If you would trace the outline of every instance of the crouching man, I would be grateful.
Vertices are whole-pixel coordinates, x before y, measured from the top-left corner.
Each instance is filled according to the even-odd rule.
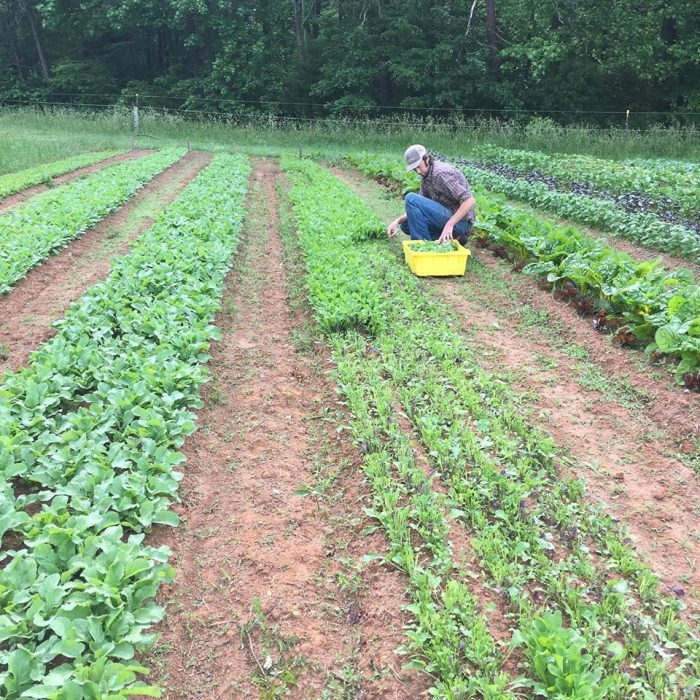
[[[471,229],[475,220],[475,200],[468,182],[463,174],[451,165],[433,159],[422,145],[412,145],[405,151],[405,160],[408,171],[415,170],[422,180],[419,194],[409,193],[405,199],[405,214],[392,221],[387,228],[388,237],[394,236],[399,228],[413,240],[435,240],[443,242],[455,239],[462,245],[466,244]]]

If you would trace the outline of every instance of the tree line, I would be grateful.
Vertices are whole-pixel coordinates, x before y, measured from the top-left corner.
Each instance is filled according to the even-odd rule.
[[[620,123],[621,112],[672,112],[674,122],[687,123],[700,108],[700,14],[691,0],[387,0],[143,0],[0,0],[0,99],[14,103],[37,101],[91,104],[130,103],[138,92],[142,104],[178,109],[196,109],[209,112],[268,113],[296,117],[371,116],[408,113],[439,117],[452,114],[524,117],[532,113],[549,114],[559,122]],[[650,123],[668,120],[668,115],[649,114]]]

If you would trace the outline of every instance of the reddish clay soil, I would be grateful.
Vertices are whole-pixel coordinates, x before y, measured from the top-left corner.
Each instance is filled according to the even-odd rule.
[[[187,459],[178,510],[183,522],[176,530],[158,528],[150,540],[171,547],[177,580],[162,589],[158,601],[167,607],[160,642],[146,661],[160,673],[169,698],[260,698],[262,678],[269,682],[285,668],[292,670],[296,685],[286,683],[290,698],[320,697],[324,688],[342,689],[356,698],[418,698],[426,691],[426,680],[414,672],[401,672],[402,659],[393,652],[403,641],[404,575],[373,563],[362,571],[356,563],[368,551],[387,551],[381,535],[359,536],[367,522],[362,511],[368,496],[359,474],[360,455],[330,426],[328,410],[340,412],[336,394],[324,376],[333,369],[326,351],[316,342],[304,351],[297,340],[308,323],[303,311],[292,310],[281,239],[277,231],[280,216],[276,186],[282,175],[275,161],[255,160],[242,238],[216,323],[223,337],[212,349],[210,368],[213,380],[204,390],[205,407],[198,414],[199,429],[182,447]],[[341,466],[336,478],[324,494],[299,496],[299,487],[315,485],[319,468],[322,478]],[[254,612],[258,600],[262,613]]]
[[[577,361],[549,344],[546,339],[518,326],[505,298],[500,299],[499,307],[485,305],[486,299],[499,296],[477,282],[468,284],[431,280],[429,284],[450,304],[460,319],[483,368],[492,373],[512,372],[517,378],[513,388],[527,394],[532,411],[530,419],[533,424],[548,431],[559,446],[565,447],[571,456],[571,467],[562,469],[564,475],[585,477],[588,490],[594,501],[603,503],[608,511],[629,528],[634,545],[667,586],[684,588],[695,605],[700,605],[700,574],[695,565],[700,559],[700,521],[699,517],[700,489],[697,474],[672,457],[667,438],[662,435],[656,436],[651,421],[645,419],[645,412],[654,412],[653,402],[647,409],[630,409],[601,395],[598,391],[586,389],[576,382]],[[696,431],[699,426],[696,404],[685,417]]]
[[[573,310],[539,289],[532,280],[510,272],[507,265],[478,250],[479,260],[517,294],[516,300],[490,286],[481,275],[470,271],[465,278],[427,279],[423,282],[453,307],[484,370],[495,373],[511,372],[513,389],[524,394],[533,425],[549,431],[559,446],[568,449],[572,465],[562,470],[566,474],[585,477],[591,497],[628,528],[638,552],[661,577],[666,587],[682,587],[691,609],[700,609],[700,486],[698,475],[676,458],[678,451],[691,450],[700,433],[700,396],[669,385],[670,377],[654,378],[638,368],[634,351],[612,347],[610,340],[593,329],[590,320],[581,318]],[[577,381],[579,361],[564,353],[565,343],[555,346],[540,329],[523,325],[517,312],[523,305],[546,311],[550,317],[561,322],[565,340],[588,348],[591,362],[617,380],[625,379],[648,396],[642,406],[626,408],[622,403],[595,390],[583,388]],[[356,172],[334,171],[374,204],[382,209],[382,189]],[[392,212],[401,207],[398,199],[391,206]]]
[[[56,177],[46,184],[37,185],[23,190],[7,197],[0,201],[0,213],[5,211],[21,203],[38,194],[82,176],[95,172],[115,163],[127,160],[137,159],[153,152],[152,150],[142,149],[133,149],[127,152],[72,171]]]
[[[621,348],[612,344],[610,335],[597,331],[593,326],[593,318],[580,316],[573,306],[556,300],[550,292],[540,289],[532,277],[511,272],[508,265],[495,259],[491,255],[477,252],[480,261],[491,270],[502,276],[508,286],[517,290],[519,302],[539,311],[543,311],[563,329],[561,338],[569,343],[583,345],[591,353],[591,360],[616,379],[628,381],[631,386],[650,397],[644,408],[645,417],[674,439],[675,446],[683,452],[692,452],[694,441],[700,439],[700,394],[692,392],[675,383],[672,373],[662,367],[657,367],[647,362],[640,351],[630,348]]]
[[[126,253],[131,242],[153,224],[155,212],[171,203],[184,188],[211,159],[211,154],[192,151],[170,168],[158,175],[138,192],[129,202],[31,271],[6,295],[0,298],[0,344],[5,350],[0,357],[0,371],[7,369],[15,370],[26,363],[30,352],[54,335],[53,322],[62,317],[68,307],[90,286],[107,276],[114,256]],[[157,197],[151,208],[152,216],[141,219],[132,227],[127,225],[132,214],[149,197]]]

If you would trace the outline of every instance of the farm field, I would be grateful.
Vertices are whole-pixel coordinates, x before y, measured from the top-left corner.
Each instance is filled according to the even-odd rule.
[[[465,277],[417,278],[405,266],[400,240],[386,238],[386,224],[402,212],[401,192],[416,188],[397,154],[275,151],[264,156],[230,148],[192,150],[172,147],[74,153],[7,174],[7,199],[0,201],[0,692],[4,698],[479,698],[700,698],[700,304],[697,171],[668,160],[657,166],[548,155],[480,146],[462,159],[480,208]],[[605,202],[605,221],[546,203],[545,193]],[[659,188],[642,200],[643,174],[656,167]]]

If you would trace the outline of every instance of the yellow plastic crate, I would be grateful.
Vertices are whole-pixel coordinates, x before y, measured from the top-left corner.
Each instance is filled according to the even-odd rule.
[[[470,250],[460,245],[457,241],[453,241],[454,251],[443,253],[424,252],[411,250],[410,244],[418,241],[404,240],[403,245],[405,260],[411,271],[418,276],[445,276],[464,275],[468,258],[471,254]]]

